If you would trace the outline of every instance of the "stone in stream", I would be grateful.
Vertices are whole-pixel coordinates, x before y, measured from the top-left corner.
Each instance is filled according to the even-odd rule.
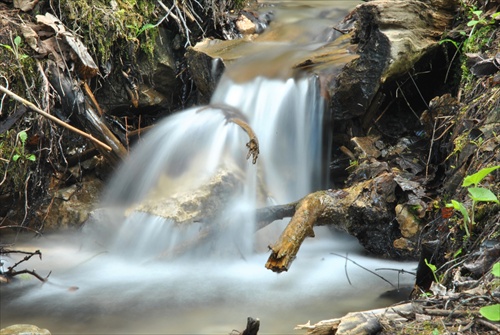
[[[26,324],[15,324],[17,325],[12,325],[7,327],[0,330],[0,335],[51,335],[50,331],[46,329],[42,329],[34,325]]]

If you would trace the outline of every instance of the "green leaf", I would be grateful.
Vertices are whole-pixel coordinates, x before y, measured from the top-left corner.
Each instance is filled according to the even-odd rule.
[[[0,46],[1,46],[10,51],[13,52],[13,48],[9,45],[4,44],[0,44]]]
[[[26,132],[27,131],[20,131],[18,135],[23,145],[24,145],[26,141],[28,136]]]
[[[500,168],[500,165],[499,165],[491,167],[482,169],[476,173],[465,177],[465,178],[463,182],[462,187],[466,187],[472,185],[477,186],[482,180],[485,177],[490,173]]]
[[[471,12],[477,17],[480,18],[483,12],[482,10],[475,10]]]
[[[36,159],[35,155],[33,154],[31,154],[27,156],[27,159],[34,162]]]
[[[447,204],[446,207],[452,207],[456,210],[460,211],[460,212],[464,218],[465,224],[466,224],[470,221],[469,216],[467,210],[463,204],[462,203],[455,200],[451,200],[451,204]]]
[[[433,272],[437,271],[437,267],[433,264],[428,262],[426,258],[424,260],[426,265],[430,268],[432,272]]]
[[[12,159],[15,163],[16,162],[19,160],[20,156],[21,155],[16,154],[14,155],[13,155]]]
[[[478,20],[472,20],[468,22],[467,25],[468,26],[470,27],[473,26],[477,25],[479,22]]]
[[[500,321],[500,304],[496,304],[494,305],[485,306],[479,309],[481,315],[490,321]]]
[[[490,190],[485,188],[479,187],[469,187],[468,191],[472,199],[477,202],[493,202],[500,203],[495,194]]]
[[[19,47],[22,41],[20,36],[16,36],[14,39],[14,44],[18,47]]]
[[[456,49],[459,49],[459,44],[455,41],[451,39],[445,39],[441,40],[437,43],[441,45],[442,44],[448,42],[448,43],[452,43],[454,45]]]
[[[498,262],[494,264],[492,268],[492,271],[491,271],[494,276],[499,277],[500,277],[500,262]]]
[[[154,24],[145,24],[145,26],[144,24],[138,32],[137,31],[137,36],[138,36],[145,31],[156,27]]]

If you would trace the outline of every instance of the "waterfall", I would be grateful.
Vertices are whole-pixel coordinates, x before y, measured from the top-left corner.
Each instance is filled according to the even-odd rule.
[[[0,287],[2,324],[31,323],[59,334],[227,334],[233,329],[243,329],[247,316],[259,317],[262,323],[261,330],[269,334],[291,334],[294,325],[341,316],[350,311],[386,306],[390,303],[378,295],[393,287],[364,270],[382,268],[405,268],[410,271],[415,265],[376,259],[368,256],[353,237],[333,233],[326,227],[315,227],[316,238],[305,240],[290,272],[278,275],[264,268],[268,253],[253,251],[256,245],[264,247],[275,241],[282,229],[276,222],[255,234],[254,208],[294,201],[322,186],[322,133],[324,104],[316,77],[295,77],[282,70],[290,62],[291,50],[302,52],[320,47],[317,37],[331,31],[332,24],[344,15],[341,4],[347,9],[354,5],[354,1],[303,1],[293,0],[276,5],[276,24],[261,35],[264,41],[250,46],[266,55],[230,65],[221,79],[208,106],[199,106],[173,114],[142,135],[126,160],[110,181],[99,208],[95,210],[81,232],[48,235],[17,245],[20,250],[43,250],[43,261],[33,258],[29,266],[44,276],[52,272],[48,282],[41,285],[37,279],[23,279]],[[255,165],[246,159],[248,136],[240,127],[225,117],[228,109],[242,114],[259,139],[260,153]],[[404,280],[397,271],[389,271],[383,276],[393,283],[413,284],[413,277]],[[335,254],[345,255],[363,267],[354,266]],[[12,266],[25,255],[8,260],[4,266]],[[187,224],[174,224],[173,216],[186,219]],[[209,236],[202,239],[207,227],[216,227]],[[271,45],[272,34],[284,38]],[[203,198],[205,205],[200,207],[195,201],[196,197]],[[181,258],[178,251],[189,251]],[[286,53],[276,57],[282,47]],[[283,28],[279,21],[290,23]]]
[[[287,203],[299,199],[320,186],[323,101],[319,94],[319,86],[316,77],[276,79],[257,77],[250,81],[241,83],[233,81],[228,77],[222,77],[209,106],[196,107],[175,114],[162,121],[134,147],[129,158],[113,177],[104,196],[103,208],[113,208],[113,214],[108,216],[105,224],[109,230],[103,234],[106,228],[101,226],[93,237],[109,237],[99,242],[103,245],[111,245],[111,251],[130,257],[147,258],[176,253],[181,246],[191,243],[188,254],[195,256],[210,254],[241,257],[252,253],[255,228],[254,209],[267,205]],[[207,196],[221,199],[203,199],[210,203],[215,202],[220,205],[220,213],[206,213],[191,223],[175,225],[168,210],[177,211],[176,206],[169,207],[173,201],[163,200],[183,194],[197,194],[197,189],[211,185],[213,178],[226,171],[224,184],[233,176],[237,179],[229,190],[217,183],[215,187],[223,189]],[[239,126],[228,121],[224,113],[224,105],[240,111],[259,139],[260,154],[255,165],[245,159],[247,136]],[[217,232],[201,243],[195,243],[206,225],[216,228]],[[194,201],[183,196],[175,205],[183,207]],[[144,210],[143,202],[153,203],[155,210]],[[90,234],[97,228],[88,225]],[[168,212],[163,215],[156,215],[159,211]]]

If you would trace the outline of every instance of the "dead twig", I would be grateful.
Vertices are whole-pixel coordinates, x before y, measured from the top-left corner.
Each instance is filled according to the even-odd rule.
[[[476,319],[476,322],[493,330],[499,333],[500,333],[500,326],[497,325],[493,323],[483,319]]]
[[[201,108],[197,110],[197,113],[211,108],[219,110],[223,113],[226,119],[226,122],[230,122],[234,123],[242,128],[246,132],[250,139],[246,146],[249,150],[246,157],[247,161],[252,155],[252,163],[255,165],[259,154],[259,144],[258,139],[255,133],[248,123],[245,115],[241,111],[236,108],[232,106],[221,104],[212,104]]]
[[[90,99],[92,103],[97,110],[100,116],[103,116],[104,114],[93,93],[88,85],[85,81],[82,81],[82,85],[85,92]]]
[[[43,277],[37,273],[36,272],[35,270],[30,270],[24,269],[26,270],[17,271],[7,272],[7,276],[10,277],[12,277],[23,274],[29,274],[33,276],[43,282],[47,282],[50,275],[51,275],[51,271],[46,277]]]
[[[331,253],[331,254],[336,256],[341,257],[351,262],[357,266],[373,274],[389,284],[394,288],[396,288],[396,286],[382,276],[366,268],[354,261],[350,259],[346,256],[341,255],[336,253]]]
[[[89,134],[84,132],[77,128],[72,126],[53,116],[45,112],[32,103],[21,97],[4,87],[4,86],[0,85],[0,91],[8,95],[15,100],[19,102],[38,113],[61,126],[66,128],[88,139],[104,148],[108,151],[112,151],[111,147]]]

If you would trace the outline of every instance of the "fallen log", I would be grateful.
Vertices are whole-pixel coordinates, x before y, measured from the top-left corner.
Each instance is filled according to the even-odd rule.
[[[331,225],[356,237],[367,250],[379,255],[394,256],[401,257],[405,252],[394,247],[393,242],[402,236],[399,226],[390,224],[395,220],[396,194],[397,183],[396,178],[401,171],[393,170],[384,172],[374,178],[356,183],[349,187],[339,190],[333,190],[319,191],[308,195],[296,203],[292,219],[274,245],[270,246],[271,252],[265,267],[275,272],[287,271],[295,258],[304,239],[309,236],[314,237],[313,225]],[[276,219],[281,219],[284,212],[282,208],[277,210],[271,208],[267,211],[261,208],[260,212],[268,214],[268,219],[272,218],[272,213],[276,213]],[[289,207],[287,213],[292,213]]]
[[[94,109],[91,102],[86,97],[77,83],[65,73],[59,69],[55,63],[51,62],[48,71],[48,77],[51,84],[57,92],[60,98],[63,109],[69,119],[78,124],[94,137],[110,146],[112,151],[104,150],[100,146],[96,147],[99,151],[111,165],[116,165],[121,162],[123,158],[127,155],[127,150],[119,140],[112,132],[103,120]]]

